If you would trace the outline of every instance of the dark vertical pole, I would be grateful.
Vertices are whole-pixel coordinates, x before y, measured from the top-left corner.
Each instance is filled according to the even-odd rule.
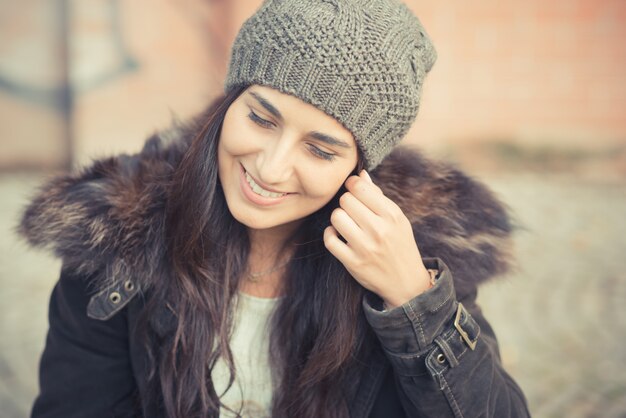
[[[61,29],[61,43],[60,52],[61,70],[62,76],[59,103],[64,125],[64,142],[65,146],[64,159],[64,168],[71,169],[74,161],[74,139],[73,112],[74,100],[71,79],[71,53],[70,49],[71,37],[71,8],[69,0],[59,0],[61,15],[60,19]]]

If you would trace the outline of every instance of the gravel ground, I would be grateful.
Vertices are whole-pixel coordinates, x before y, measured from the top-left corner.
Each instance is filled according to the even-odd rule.
[[[522,228],[516,235],[519,269],[505,278],[484,286],[479,297],[485,313],[498,334],[504,364],[525,390],[534,417],[626,417],[626,351],[622,344],[626,339],[626,221],[626,181],[583,181],[567,175],[516,173],[479,176],[510,206]],[[19,210],[35,186],[41,182],[41,175],[11,175],[5,174],[0,177],[0,232],[0,336],[0,415],[5,418],[26,417],[37,390],[37,362],[44,344],[47,322],[46,316],[49,294],[57,278],[60,263],[47,254],[26,249],[25,244],[17,240],[11,229],[17,221]]]

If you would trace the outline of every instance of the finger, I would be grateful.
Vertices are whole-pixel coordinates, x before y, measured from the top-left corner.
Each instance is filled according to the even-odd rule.
[[[381,193],[382,193],[382,189],[377,185],[376,185],[371,177],[368,172],[364,169],[363,169],[359,175],[359,177],[364,179],[366,180],[374,186],[376,190],[377,190]]]
[[[375,229],[380,217],[377,215],[359,200],[350,192],[345,192],[339,199],[339,205],[356,223],[364,232],[370,232]]]
[[[375,184],[371,183],[365,178],[358,176],[350,176],[345,183],[347,190],[352,193],[355,197],[373,212],[380,216],[386,216],[390,213],[388,208],[389,200]]]
[[[364,168],[359,175],[367,179],[370,183],[374,184],[374,183],[369,174]]]
[[[345,265],[351,261],[352,257],[352,252],[350,248],[339,238],[337,230],[333,226],[329,226],[325,228],[323,235],[324,244],[331,254],[337,258],[341,263]]]
[[[367,238],[359,226],[348,214],[343,208],[337,208],[331,213],[330,220],[332,225],[339,234],[347,241],[350,246],[357,246]]]

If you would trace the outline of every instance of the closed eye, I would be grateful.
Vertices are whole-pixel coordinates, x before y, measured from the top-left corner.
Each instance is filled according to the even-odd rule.
[[[335,159],[335,154],[329,153],[322,150],[316,146],[312,144],[308,144],[308,148],[311,153],[315,156],[319,158],[323,159],[327,161],[331,161]],[[249,119],[253,121],[256,124],[263,128],[268,129],[276,125],[272,122],[263,118],[258,115],[251,109],[248,115]]]
[[[264,128],[270,128],[274,126],[275,125],[271,122],[257,115],[252,109],[248,115],[248,116],[254,123]]]
[[[311,144],[309,144],[309,148],[312,153],[316,156],[325,160],[330,161],[334,160],[335,156],[335,154],[333,154],[323,151],[316,146]]]

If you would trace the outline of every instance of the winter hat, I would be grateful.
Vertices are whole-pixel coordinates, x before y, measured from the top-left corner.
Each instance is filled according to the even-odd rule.
[[[372,170],[405,135],[417,115],[423,80],[436,60],[436,52],[429,37],[416,16],[403,4],[395,0],[267,0],[254,15],[243,24],[233,45],[225,87],[226,93],[238,86],[256,84],[268,86],[297,97],[315,106],[336,119],[352,132],[365,158],[365,167]]]

